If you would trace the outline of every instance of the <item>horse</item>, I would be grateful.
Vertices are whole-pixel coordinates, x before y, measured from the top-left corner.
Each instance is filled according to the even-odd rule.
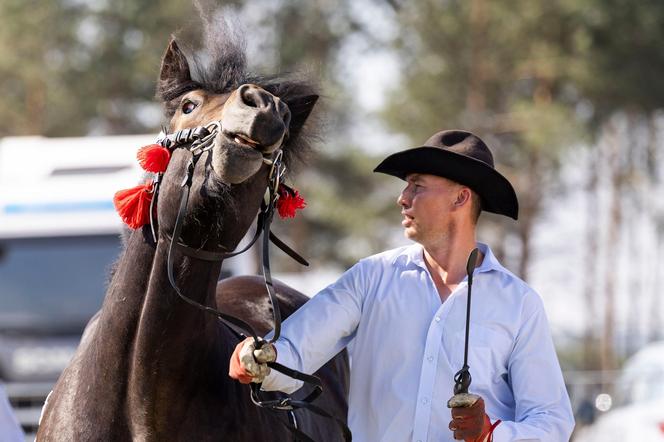
[[[193,167],[190,162],[192,154],[188,148],[175,148],[161,179],[152,222],[132,230],[111,277],[101,309],[88,324],[72,360],[61,375],[45,405],[37,437],[38,441],[153,441],[176,440],[285,441],[295,439],[287,426],[294,416],[298,428],[316,441],[344,440],[335,422],[299,409],[290,415],[256,407],[250,399],[249,387],[228,378],[229,358],[239,340],[235,332],[215,317],[182,301],[169,281],[169,265],[177,286],[193,301],[240,317],[262,334],[274,327],[264,282],[256,277],[234,277],[217,285],[222,262],[202,259],[180,247],[170,248],[173,241],[200,252],[216,253],[234,250],[250,228],[262,204],[277,154],[289,169],[311,146],[307,121],[319,95],[310,83],[292,76],[260,76],[248,74],[242,40],[226,26],[206,24],[204,56],[188,57],[173,36],[162,58],[156,93],[170,119],[168,132],[172,134],[221,122],[208,149],[203,151]],[[342,351],[317,372],[325,390],[315,404],[337,418],[346,420],[348,387],[348,355]],[[278,281],[273,282],[281,311],[286,317],[305,302],[307,297]],[[189,173],[191,191],[182,216],[179,209],[184,178]]]

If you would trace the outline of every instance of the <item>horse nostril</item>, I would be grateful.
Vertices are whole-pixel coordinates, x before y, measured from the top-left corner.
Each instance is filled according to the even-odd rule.
[[[251,88],[247,88],[242,91],[241,92],[241,99],[244,104],[250,107],[256,108],[259,107],[256,100],[258,98],[255,93],[255,89]]]

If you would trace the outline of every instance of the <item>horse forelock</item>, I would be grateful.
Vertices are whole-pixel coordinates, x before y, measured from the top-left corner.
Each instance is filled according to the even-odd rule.
[[[192,73],[194,77],[206,90],[217,93],[226,93],[238,87],[245,82],[247,74],[246,49],[246,43],[243,32],[232,18],[228,18],[219,11],[201,12],[201,18],[203,22],[203,50],[194,54],[194,65]]]

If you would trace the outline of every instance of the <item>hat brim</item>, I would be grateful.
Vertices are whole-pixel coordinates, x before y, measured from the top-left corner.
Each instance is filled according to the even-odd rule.
[[[482,210],[511,217],[516,220],[518,216],[518,202],[515,191],[509,181],[497,171],[482,161],[449,150],[433,147],[424,146],[403,151],[390,155],[375,168],[374,172],[388,174],[405,180],[408,174],[417,173],[430,174],[446,178],[469,187],[479,195],[482,200]]]

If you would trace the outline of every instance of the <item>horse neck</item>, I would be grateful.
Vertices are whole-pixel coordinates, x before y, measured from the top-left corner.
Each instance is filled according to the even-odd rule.
[[[141,434],[145,431],[158,431],[188,412],[186,408],[194,401],[208,402],[214,398],[225,397],[238,389],[238,385],[227,376],[230,354],[239,340],[228,328],[220,324],[217,318],[190,305],[179,298],[169,282],[167,265],[170,242],[160,238],[156,246],[145,238],[144,231],[138,230],[130,236],[125,253],[118,263],[94,331],[82,352],[87,375],[94,379],[95,387],[110,403],[106,405],[91,405],[95,409],[100,407],[126,414],[131,434]],[[210,262],[184,256],[174,249],[173,270],[176,283],[184,295],[203,305],[216,307],[215,289],[222,262]],[[264,171],[250,182],[235,187],[244,210],[233,223],[225,225],[223,241],[231,246],[239,241],[250,225],[253,217],[248,211],[250,207],[258,207],[265,189],[255,183],[265,183],[267,171]]]
[[[238,339],[213,317],[181,301],[170,286],[166,268],[168,244],[162,241],[155,245],[144,239],[143,232],[138,229],[128,240],[126,249],[118,263],[100,312],[90,324],[88,337],[84,338],[64,381],[57,386],[61,394],[68,390],[82,400],[74,406],[58,400],[54,417],[74,413],[77,419],[97,422],[91,433],[113,434],[124,431],[134,434],[159,430],[168,422],[187,414],[188,398],[198,397],[201,384],[222,396],[236,388],[226,374],[231,351]],[[187,296],[203,304],[214,306],[214,290],[221,263],[204,262],[178,256],[173,260],[177,282]],[[119,415],[127,418],[118,420]]]
[[[117,266],[106,296],[96,329],[99,338],[110,344],[125,347],[125,355],[116,355],[126,360],[129,355],[134,365],[140,367],[143,361],[160,362],[163,358],[155,357],[168,348],[183,346],[183,354],[192,353],[191,341],[199,339],[203,342],[208,342],[203,336],[219,332],[218,321],[212,316],[197,309],[181,300],[169,283],[167,269],[169,241],[160,240],[156,247],[144,239],[142,230],[134,231],[128,241],[127,247]],[[173,272],[180,291],[195,302],[214,307],[216,302],[214,295],[221,262],[209,262],[183,256],[176,250],[173,262]]]
[[[218,321],[215,317],[187,303],[178,297],[168,278],[168,258],[170,242],[161,238],[156,249],[139,314],[133,346],[132,374],[148,370],[154,375],[155,370],[176,370],[182,374],[188,367],[195,370],[191,365],[199,355],[206,353],[208,347],[220,345],[219,340],[224,337]],[[172,265],[172,271],[176,284],[183,295],[200,304],[216,308],[215,290],[222,262],[211,262],[185,256],[175,250]]]

